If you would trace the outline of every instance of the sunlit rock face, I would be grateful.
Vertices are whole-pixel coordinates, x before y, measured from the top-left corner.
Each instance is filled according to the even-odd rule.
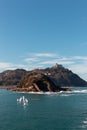
[[[38,71],[33,71],[30,73],[26,74],[20,82],[18,86],[20,88],[27,88],[28,91],[41,92],[42,91],[46,92],[47,91],[53,92],[58,91],[60,91],[60,87],[54,83],[52,79],[48,76],[46,75],[41,71],[36,70]]]

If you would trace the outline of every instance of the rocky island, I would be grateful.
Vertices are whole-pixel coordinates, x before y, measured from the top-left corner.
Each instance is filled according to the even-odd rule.
[[[87,82],[79,77],[78,75],[72,72],[72,71],[65,68],[61,65],[57,64],[56,65],[50,68],[42,69],[36,69],[31,71],[27,71],[22,69],[11,70],[5,71],[0,74],[0,85],[3,86],[11,86],[7,88],[11,88],[10,89],[15,91],[32,92],[52,92],[67,91],[71,91],[70,86],[78,87],[83,86],[81,87],[85,87],[87,86]],[[17,87],[10,87],[12,86],[16,85],[15,86]]]

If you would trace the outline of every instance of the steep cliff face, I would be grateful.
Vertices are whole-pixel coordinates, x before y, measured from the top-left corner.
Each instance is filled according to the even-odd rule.
[[[18,86],[20,88],[27,88],[27,91],[31,91],[38,92],[45,91],[43,92],[48,91],[52,92],[51,91],[53,92],[61,90],[60,89],[60,87],[56,85],[55,84],[51,79],[51,78],[47,76],[43,73],[42,72],[42,71],[37,72],[39,71],[37,70],[36,70],[32,71],[32,72],[25,75],[20,82]]]

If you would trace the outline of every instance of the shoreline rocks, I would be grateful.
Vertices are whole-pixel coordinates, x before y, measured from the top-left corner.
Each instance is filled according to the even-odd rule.
[[[27,88],[20,88],[14,87],[16,88],[11,87],[7,87],[5,88],[4,86],[4,90],[5,89],[17,92],[26,92],[24,93],[29,92],[36,92],[36,91],[29,91],[29,89]],[[58,92],[63,91],[69,92],[73,91],[69,88],[68,87],[66,88],[61,87],[60,90],[56,91],[53,92]],[[37,91],[37,94],[39,92],[50,92],[48,91]],[[0,88],[1,88],[1,87],[0,86]],[[51,90],[51,92],[52,92],[52,91]]]

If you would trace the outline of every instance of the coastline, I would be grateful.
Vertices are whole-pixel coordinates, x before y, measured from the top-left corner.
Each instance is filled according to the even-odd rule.
[[[17,92],[22,92],[27,93],[25,92],[35,93],[33,92],[37,93],[36,92],[38,93],[38,91],[29,91],[29,88],[19,88],[16,86],[0,86],[0,89],[5,89]],[[67,87],[62,87],[57,91],[54,92],[68,91],[72,91],[71,88]],[[45,91],[40,91],[43,93]],[[45,92],[49,92],[51,91],[47,91]],[[51,92],[53,92],[52,90]]]
[[[0,89],[7,89],[18,88],[14,85],[10,86],[0,86]]]

